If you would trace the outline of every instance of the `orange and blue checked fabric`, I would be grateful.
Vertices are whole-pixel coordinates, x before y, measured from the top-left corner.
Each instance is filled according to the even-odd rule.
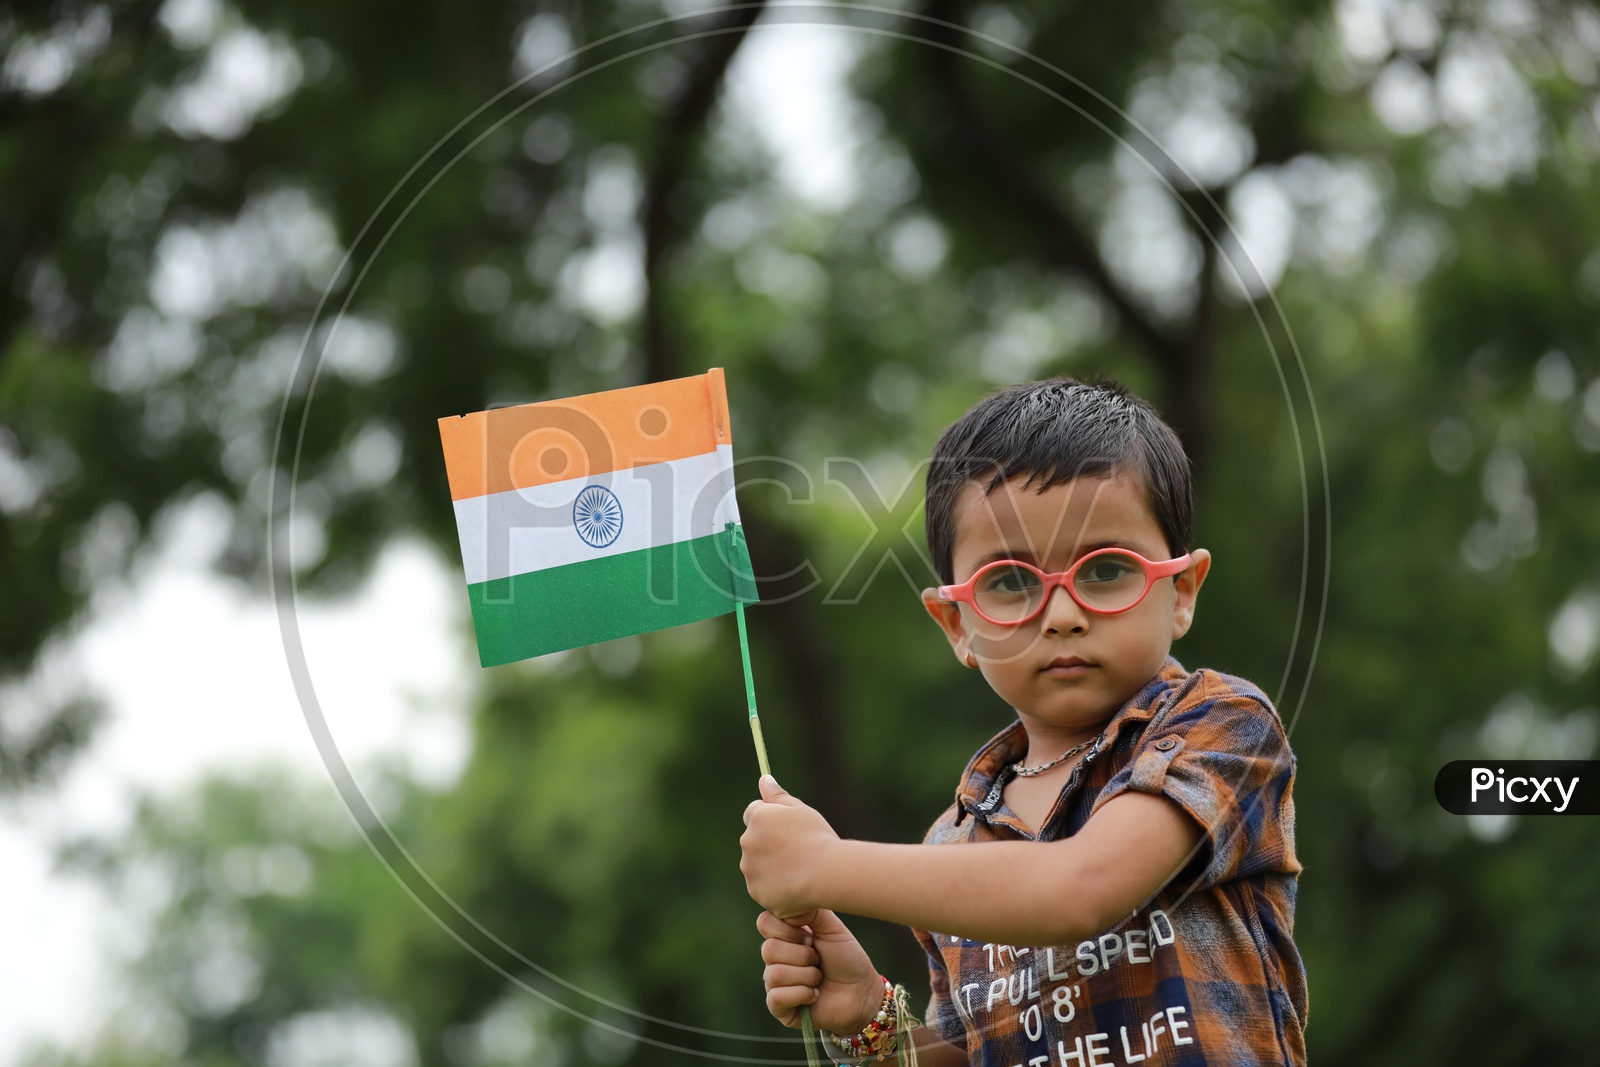
[[[1306,972],[1291,935],[1300,864],[1295,855],[1292,789],[1296,764],[1278,714],[1261,690],[1242,679],[1206,669],[1189,672],[1170,656],[1157,676],[1113,717],[1102,738],[1086,755],[1036,834],[1002,799],[1007,767],[1026,754],[1026,738],[1020,720],[994,736],[969,762],[951,807],[933,824],[924,841],[945,844],[1007,840],[1058,840],[1075,834],[1104,803],[1130,789],[1168,797],[1184,808],[1205,831],[1196,856],[1149,904],[1116,926],[1076,945],[1018,946],[991,944],[915,929],[928,956],[932,991],[926,1022],[982,1067],[1121,1067],[1303,1065],[1307,1003]]]

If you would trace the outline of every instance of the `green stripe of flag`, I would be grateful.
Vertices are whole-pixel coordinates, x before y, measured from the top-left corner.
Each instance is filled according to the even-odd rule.
[[[692,622],[733,611],[738,601],[757,602],[752,566],[740,526],[706,536],[469,585],[468,590],[482,667],[494,666],[552,652]]]

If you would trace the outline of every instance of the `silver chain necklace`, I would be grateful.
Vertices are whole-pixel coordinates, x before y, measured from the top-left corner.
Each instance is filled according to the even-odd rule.
[[[1031,777],[1036,776],[1060,764],[1100,740],[1104,735],[1102,734],[1071,748],[1056,758],[1031,768],[1022,766],[1021,759],[1013,764],[1014,773],[1020,777]]]

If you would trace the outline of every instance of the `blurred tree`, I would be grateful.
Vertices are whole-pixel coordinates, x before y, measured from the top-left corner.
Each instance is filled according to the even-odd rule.
[[[902,9],[613,3],[360,6],[169,1],[15,5],[0,15],[0,440],[0,665],[17,677],[129,565],[165,510],[210,494],[235,517],[218,569],[260,588],[271,528],[293,528],[298,588],[330,597],[352,590],[388,537],[415,530],[457,558],[434,421],[439,416],[727,366],[746,483],[740,493],[767,602],[752,615],[772,745],[785,782],[847,832],[914,840],[945,803],[963,760],[1008,714],[943,652],[909,591],[929,577],[912,535],[918,464],[940,428],[993,385],[1056,372],[1112,372],[1162,403],[1201,465],[1200,538],[1219,559],[1184,659],[1255,677],[1279,700],[1300,757],[1301,942],[1312,977],[1311,1054],[1380,1064],[1583,1057],[1600,1035],[1592,1014],[1596,830],[1576,821],[1464,824],[1435,810],[1427,783],[1456,755],[1586,755],[1594,746],[1599,613],[1600,207],[1595,200],[1600,19],[1587,4],[1173,2],[1136,8],[937,0]],[[475,711],[475,751],[459,786],[439,795],[389,780],[373,854],[299,782],[218,783],[180,808],[147,811],[133,839],[78,850],[110,878],[160,886],[138,1004],[83,1062],[289,1063],[323,1057],[401,1063],[684,1061],[709,1055],[795,1058],[795,1048],[684,1028],[781,1038],[762,1010],[753,913],[736,873],[736,818],[752,791],[731,636],[724,620],[489,673]],[[817,206],[775,179],[766,140],[724,89],[758,18],[765,34],[826,23],[853,58],[851,114],[838,131],[856,178],[842,205]],[[93,722],[91,693],[52,714],[0,709],[0,775],[14,787],[44,775]],[[882,969],[911,977],[921,964],[904,932],[864,924]],[[603,1006],[540,973],[535,963],[613,1003]]]

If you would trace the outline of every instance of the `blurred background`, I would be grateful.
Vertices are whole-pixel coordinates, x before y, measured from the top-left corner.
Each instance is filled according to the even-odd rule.
[[[1531,0],[1178,0],[1134,5],[946,0],[850,6],[650,0],[425,4],[61,0],[0,8],[0,1065],[513,1065],[798,1061],[764,1008],[755,913],[737,869],[740,814],[756,788],[732,618],[479,670],[435,421],[438,417],[727,367],[748,535],[766,602],[750,612],[756,676],[776,774],[848,835],[915,841],[947,803],[966,758],[1012,716],[922,615],[921,465],[939,431],[989,389],[1050,373],[1114,374],[1156,402],[1185,437],[1199,474],[1198,541],[1217,557],[1195,628],[1174,653],[1261,683],[1293,728],[1302,878],[1296,934],[1310,973],[1312,1059],[1380,1064],[1584,1062],[1600,1040],[1600,869],[1594,820],[1446,817],[1430,795],[1436,769],[1458,756],[1587,758],[1596,746],[1600,635],[1600,18],[1589,4]],[[267,567],[273,523],[320,714],[387,837],[363,838],[319,757],[289,675]],[[927,972],[907,931],[856,923],[881,970],[912,984]]]

